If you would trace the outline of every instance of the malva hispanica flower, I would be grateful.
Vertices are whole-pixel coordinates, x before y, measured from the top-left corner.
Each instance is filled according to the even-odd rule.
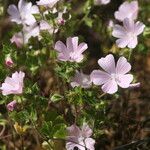
[[[90,88],[91,84],[92,83],[89,75],[83,74],[83,73],[81,70],[80,72],[76,70],[75,76],[71,78],[71,83],[70,83],[73,88],[75,87],[79,87],[79,86],[83,88]]]
[[[84,43],[84,42],[78,45],[78,37],[69,37],[68,39],[67,37],[66,45],[62,42],[61,41],[57,41],[54,48],[58,53],[58,60],[64,61],[77,62],[81,62],[83,59],[83,54],[82,54],[88,47],[86,43]]]
[[[72,150],[76,147],[80,150],[86,150],[86,147],[89,150],[94,150],[95,140],[93,138],[89,138],[92,136],[92,132],[93,133],[91,128],[85,123],[84,123],[81,129],[77,126],[75,124],[67,128],[68,133],[66,145],[66,149],[68,150]]]
[[[35,16],[34,18],[33,14],[38,14],[39,12],[39,10],[37,6],[35,5],[32,6],[32,4],[30,1],[29,3],[24,0],[20,0],[18,4],[18,9],[15,5],[11,5],[9,6],[7,11],[10,16],[10,18],[12,22],[16,22],[18,24],[22,24],[31,25],[35,23],[36,21]]]
[[[37,5],[40,5],[51,8],[60,0],[39,0],[37,3]]]
[[[28,43],[29,39],[32,37],[38,37],[39,41],[41,39],[40,34],[40,28],[36,23],[30,26],[28,26],[24,25],[23,28],[22,32],[15,33],[11,39],[10,38],[11,43],[15,43],[18,48],[21,48],[23,45]]]
[[[133,19],[131,20],[136,20],[138,15],[138,10],[139,10],[138,6],[138,2],[137,1],[127,2],[128,1],[124,2],[125,3],[121,4],[118,11],[116,11],[114,15],[115,15],[115,19],[120,20],[118,21],[122,21],[126,18]]]
[[[13,111],[15,108],[17,103],[16,100],[13,100],[13,101],[8,104],[7,103],[7,108],[9,111]]]
[[[128,60],[124,57],[123,56],[119,58],[116,64],[115,63],[114,55],[110,54],[105,57],[98,60],[98,62],[99,66],[105,71],[98,70],[94,70],[91,74],[91,78],[92,82],[96,85],[102,85],[102,91],[105,93],[113,94],[118,91],[118,86],[122,88],[128,88],[133,80],[133,75],[129,74],[126,74],[131,70],[131,66],[129,62],[126,61]]]
[[[118,24],[114,26],[112,34],[114,37],[119,38],[116,42],[117,46],[121,48],[125,48],[127,46],[129,48],[135,48],[138,43],[138,39],[137,36],[141,34],[143,31],[145,27],[145,25],[141,22],[137,21],[139,22],[134,23],[134,21],[130,19],[126,18],[123,22],[123,26],[118,25]]]
[[[25,75],[25,73],[21,71],[20,72],[16,72],[12,74],[12,77],[6,77],[5,81],[4,82],[3,84],[2,82],[2,87],[0,88],[2,91],[2,93],[5,97],[5,95],[14,94],[22,94],[23,90],[23,82]]]

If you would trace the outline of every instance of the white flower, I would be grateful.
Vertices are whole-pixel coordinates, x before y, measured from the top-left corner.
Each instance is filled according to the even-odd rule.
[[[22,47],[23,44],[27,44],[30,38],[33,37],[38,37],[39,41],[40,39],[40,29],[39,27],[36,23],[30,26],[25,26],[24,24],[22,32],[19,32],[13,35],[13,36],[11,39],[12,44],[14,42],[17,46],[18,47]]]
[[[2,90],[2,94],[4,95],[15,94],[22,94],[23,90],[23,82],[25,75],[25,73],[20,71],[19,73],[17,72],[13,73],[12,76],[13,77],[6,77],[6,78],[4,82],[3,84],[2,82],[2,87],[0,89]]]
[[[32,37],[38,37],[40,40],[40,28],[39,27],[36,23],[31,26],[25,26],[23,27],[24,41],[25,44],[29,42],[27,41]]]
[[[52,8],[59,0],[39,0],[37,3],[37,5],[42,5],[46,7]]]
[[[12,22],[16,22],[18,24],[22,24],[31,25],[35,23],[36,21],[33,15],[34,14],[38,14],[39,12],[39,11],[38,7],[34,5],[32,7],[32,3],[30,1],[29,3],[24,1],[25,0],[20,0],[18,4],[18,9],[15,5],[11,5],[9,6],[7,11],[10,16],[10,18]]]
[[[76,147],[80,150],[86,150],[86,147],[89,150],[94,150],[95,140],[89,137],[93,136],[92,135],[92,131],[93,132],[89,126],[85,123],[84,123],[81,129],[78,126],[74,125],[71,126],[67,128],[68,132],[66,147],[67,150],[74,150],[75,146]]]
[[[77,37],[69,37],[68,39],[67,37],[66,45],[62,42],[61,41],[57,41],[55,45],[55,49],[58,53],[58,59],[62,61],[78,62],[81,62],[83,59],[83,55],[82,53],[88,48],[87,44],[83,42],[79,44],[78,42],[79,38]]]
[[[115,18],[118,20],[122,21],[126,18],[133,19],[131,20],[136,20],[137,19],[138,11],[139,7],[138,9],[138,2],[137,1],[127,2],[128,1],[125,2],[120,6],[118,11],[115,12]]]
[[[91,79],[94,84],[97,85],[102,85],[102,89],[104,93],[114,94],[114,93],[118,91],[118,86],[122,88],[129,88],[131,83],[133,79],[133,75],[128,73],[131,69],[131,65],[130,64],[125,57],[120,57],[116,64],[115,61],[114,56],[111,54],[110,54],[105,57],[98,60],[98,63],[101,68],[105,71],[97,70],[92,71],[91,75]]]
[[[121,48],[125,48],[126,46],[130,48],[135,48],[138,43],[138,41],[137,36],[141,34],[143,31],[145,27],[146,26],[142,23],[138,21],[139,22],[134,23],[134,21],[130,19],[126,18],[123,22],[123,26],[117,25],[114,26],[112,34],[114,37],[119,38],[116,42],[117,46]]]

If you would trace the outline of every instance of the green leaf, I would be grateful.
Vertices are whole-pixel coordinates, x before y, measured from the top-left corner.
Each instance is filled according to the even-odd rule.
[[[51,96],[51,101],[53,102],[57,102],[63,99],[63,96],[59,94],[55,94]]]
[[[54,138],[65,138],[66,136],[66,132],[67,134],[66,129],[66,125],[64,124],[58,124],[54,126],[53,131],[54,134],[53,135]]]

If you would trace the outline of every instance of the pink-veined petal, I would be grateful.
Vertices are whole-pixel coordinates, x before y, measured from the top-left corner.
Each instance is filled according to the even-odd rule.
[[[67,43],[66,41],[67,48],[69,51],[73,51],[77,50],[78,46],[78,37],[71,37],[67,38]]]
[[[101,87],[104,93],[113,94],[118,91],[118,86],[115,80],[110,80],[108,81]]]
[[[107,55],[106,57],[102,57],[102,58],[98,60],[98,64],[107,72],[111,74],[111,73],[115,73],[115,60],[113,55],[111,54]]]
[[[123,24],[127,32],[133,32],[134,30],[134,20],[127,18],[126,18],[123,20]]]
[[[18,5],[18,7],[19,11],[23,10],[26,5],[26,4],[25,0],[19,0]]]
[[[138,41],[137,37],[134,37],[133,39],[132,37],[128,44],[128,47],[132,49],[135,48],[138,43]]]
[[[15,5],[11,5],[9,6],[7,11],[10,16],[11,21],[15,22],[19,24],[21,24],[21,21],[20,14],[16,6]]]
[[[77,53],[83,53],[88,47],[86,43],[82,43],[80,44],[79,44],[78,48]]]
[[[95,140],[91,138],[86,138],[85,141],[86,148],[90,150],[95,150],[94,146],[95,144]]]
[[[90,138],[88,137],[92,136],[93,131],[92,130],[89,126],[90,125],[88,125],[85,123],[84,123],[81,129],[82,132],[82,136],[86,138]]]
[[[131,66],[129,62],[126,61],[128,60],[124,57],[120,57],[117,62],[116,69],[116,73],[119,74],[125,74],[131,70]]]
[[[124,88],[128,88],[130,85],[130,84],[133,80],[133,75],[129,74],[124,74],[126,75],[120,75],[119,74],[117,83],[120,87]]]
[[[101,85],[105,83],[109,80],[111,79],[110,75],[107,73],[103,71],[98,70],[94,70],[91,74],[90,77],[92,82],[96,85]]]
[[[64,43],[60,41],[57,41],[54,48],[56,50],[59,52],[61,52],[66,51],[66,47]]]
[[[121,48],[125,48],[128,44],[129,43],[129,39],[126,37],[116,40],[116,45]]]
[[[115,25],[113,29],[112,35],[117,38],[121,38],[124,37],[125,33],[125,29],[121,26],[119,25]]]
[[[137,23],[136,21],[135,27],[135,31],[136,35],[137,35],[141,34],[144,30],[145,26],[143,23],[138,21]]]

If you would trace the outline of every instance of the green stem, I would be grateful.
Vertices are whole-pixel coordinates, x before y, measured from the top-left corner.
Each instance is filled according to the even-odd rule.
[[[53,147],[46,137],[43,136],[39,131],[35,124],[32,120],[30,120],[33,126],[37,133],[42,139],[46,141],[50,150],[54,149],[53,148]]]
[[[131,56],[133,51],[133,49],[129,49],[129,53],[128,60],[129,62],[131,60]]]
[[[97,98],[101,98],[106,95],[106,93],[104,93],[102,94]]]

